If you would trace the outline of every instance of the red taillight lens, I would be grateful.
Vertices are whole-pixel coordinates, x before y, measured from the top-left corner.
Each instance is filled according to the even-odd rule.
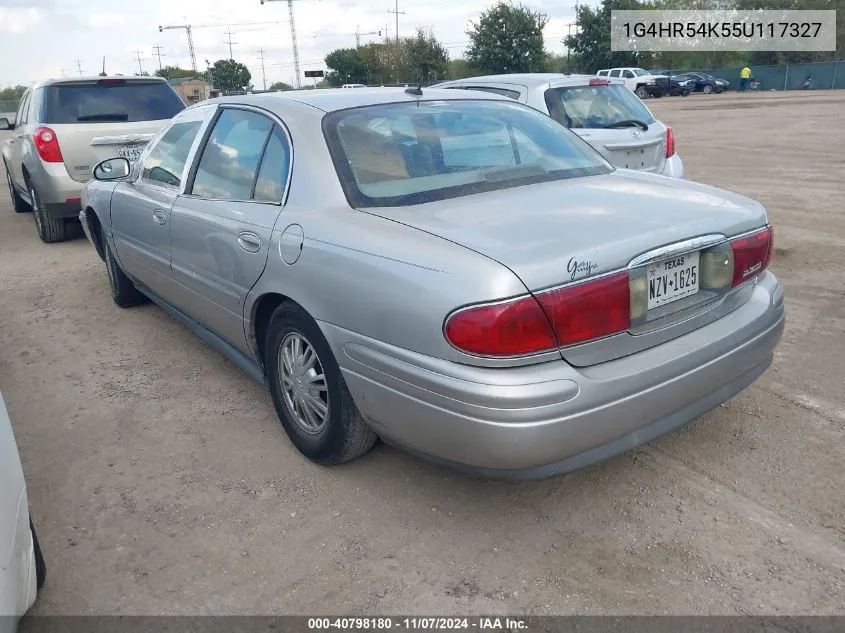
[[[669,158],[674,155],[675,151],[675,144],[672,129],[668,126],[666,136],[666,158]]]
[[[97,81],[98,85],[110,86],[117,85],[126,85],[126,79],[112,78],[110,79],[101,79]]]
[[[447,318],[444,329],[447,340],[455,347],[468,353],[489,356],[511,356],[528,354],[556,348],[557,342],[545,315],[535,299],[529,296],[498,303],[474,306],[459,310]]]
[[[600,78],[594,78],[589,80],[589,86],[609,85],[609,83],[610,83],[608,79]]]
[[[609,335],[630,328],[630,297],[629,276],[627,272],[621,272],[594,280],[545,292],[537,295],[537,299],[548,317],[560,345],[565,346]]]
[[[37,151],[41,159],[46,162],[63,162],[63,158],[55,132],[51,129],[46,127],[40,127],[35,131],[33,140]]]
[[[732,287],[736,287],[763,271],[768,265],[771,259],[773,250],[773,232],[770,226],[761,231],[730,242],[734,258],[734,270]]]

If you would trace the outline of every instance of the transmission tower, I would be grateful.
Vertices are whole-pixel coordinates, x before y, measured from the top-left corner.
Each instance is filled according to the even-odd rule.
[[[186,32],[188,41],[190,57],[191,57],[192,71],[197,72],[195,51],[192,36],[191,25],[170,25],[168,26],[159,26],[159,31],[161,32],[165,30],[176,29],[184,29]]]
[[[289,14],[289,20],[293,52],[295,75],[295,87],[300,90],[301,86],[301,79],[299,53],[298,49],[294,16],[293,4],[293,0],[284,0],[287,2]],[[283,0],[260,0],[262,5],[266,2],[281,1]]]

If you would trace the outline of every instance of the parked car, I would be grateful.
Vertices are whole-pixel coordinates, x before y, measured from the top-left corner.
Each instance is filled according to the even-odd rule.
[[[8,189],[16,212],[33,211],[39,238],[48,243],[66,240],[68,220],[75,221],[79,213],[82,186],[91,178],[92,168],[101,160],[114,156],[123,156],[134,161],[145,144],[171,117],[186,108],[185,104],[165,79],[146,77],[98,77],[94,78],[55,79],[39,83],[24,92],[14,123],[0,118],[0,129],[13,130],[15,134],[2,146],[2,158],[6,170]]]
[[[721,79],[705,73],[687,72],[677,77],[683,77],[692,80],[694,84],[694,90],[700,92],[707,94],[714,93],[718,94],[723,92],[729,88],[730,84],[727,80]]]
[[[695,88],[695,81],[691,78],[686,77],[683,75],[674,75],[669,77],[669,94],[672,96],[680,96],[687,97]]]
[[[573,131],[596,148],[605,158],[618,167],[652,172],[681,179],[684,174],[683,163],[675,148],[674,136],[671,129],[656,119],[644,103],[624,87],[623,80],[598,78],[594,76],[534,73],[474,77],[437,84],[436,88],[457,89],[487,92],[504,96],[526,104],[550,116]]]
[[[365,84],[355,83],[351,84],[345,84],[341,87],[344,89],[349,89],[362,88],[366,87]]]
[[[269,389],[281,424],[298,450],[320,464],[337,464],[364,455],[378,437],[408,450],[493,477],[534,478],[572,470],[626,450],[686,423],[747,387],[768,368],[784,327],[783,290],[768,268],[773,242],[765,208],[753,200],[705,185],[614,167],[586,142],[534,108],[489,92],[414,88],[304,91],[214,99],[182,111],[146,148],[134,167],[121,157],[99,164],[84,192],[81,219],[89,239],[105,261],[113,300],[124,308],[152,298]]]
[[[642,68],[632,67],[625,67],[621,68],[603,69],[597,71],[596,75],[601,77],[610,78],[620,78],[624,80],[626,86],[641,99],[648,97],[661,97],[669,92],[669,81],[667,76],[663,75],[654,75],[648,71]]]
[[[0,393],[0,633],[14,633],[19,620],[32,606],[46,579],[46,567],[29,511],[26,484],[15,439],[4,400]]]

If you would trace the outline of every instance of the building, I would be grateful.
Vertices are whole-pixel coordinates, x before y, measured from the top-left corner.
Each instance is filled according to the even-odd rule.
[[[171,79],[169,83],[187,105],[191,105],[209,98],[215,97],[219,95],[218,91],[213,90],[203,79],[195,77],[181,78]]]

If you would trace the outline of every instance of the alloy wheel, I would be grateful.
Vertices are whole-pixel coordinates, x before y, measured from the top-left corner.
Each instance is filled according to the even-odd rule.
[[[297,332],[291,332],[285,336],[279,348],[278,359],[280,387],[287,407],[296,424],[305,432],[311,434],[318,434],[326,427],[329,417],[328,389],[322,365],[316,350],[304,336]]]

